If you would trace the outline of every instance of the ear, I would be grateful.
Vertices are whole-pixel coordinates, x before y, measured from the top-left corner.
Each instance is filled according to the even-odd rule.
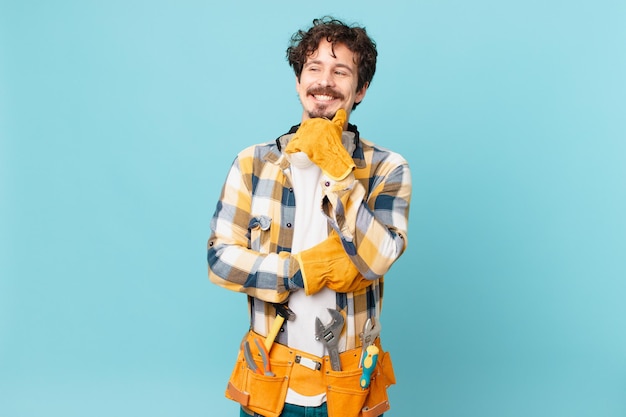
[[[360,103],[364,98],[366,94],[366,92],[369,86],[369,82],[366,82],[361,89],[362,90],[357,91],[355,98],[355,103]]]

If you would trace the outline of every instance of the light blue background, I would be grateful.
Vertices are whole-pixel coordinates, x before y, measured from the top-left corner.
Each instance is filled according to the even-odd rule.
[[[234,416],[238,407],[222,396],[246,322],[246,298],[211,285],[206,277],[205,245],[211,217],[227,170],[237,151],[250,144],[270,140],[300,120],[300,108],[284,53],[290,34],[326,13],[365,25],[380,47],[379,67],[367,96],[352,118],[365,137],[402,153],[411,163],[414,185],[408,253],[388,273],[383,321],[385,347],[392,352],[399,384],[391,389],[392,416],[475,417],[626,416],[626,4],[622,1],[346,1],[342,2],[76,1],[1,1],[0,8],[0,417],[51,416]]]

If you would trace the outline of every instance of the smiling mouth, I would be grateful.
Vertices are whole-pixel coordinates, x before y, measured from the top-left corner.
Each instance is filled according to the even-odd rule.
[[[335,97],[334,96],[324,95],[313,95],[314,98],[319,101],[330,101],[335,99]]]
[[[329,102],[338,99],[343,99],[343,97],[340,93],[335,91],[330,88],[318,88],[314,89],[308,90],[308,94],[318,101],[323,102]]]

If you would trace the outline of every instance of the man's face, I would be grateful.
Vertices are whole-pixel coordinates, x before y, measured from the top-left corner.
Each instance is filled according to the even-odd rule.
[[[332,43],[322,39],[317,50],[308,57],[303,67],[300,79],[296,79],[296,87],[303,109],[302,121],[310,118],[319,117],[333,118],[338,109],[344,108],[349,116],[354,102],[358,103],[364,98],[367,88],[367,84],[359,91],[357,91],[358,77],[358,70],[355,60],[354,53],[342,44],[336,44],[333,52]]]

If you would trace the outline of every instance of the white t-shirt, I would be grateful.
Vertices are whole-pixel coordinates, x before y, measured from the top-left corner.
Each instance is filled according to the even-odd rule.
[[[306,154],[300,152],[289,155],[291,166],[292,184],[296,201],[292,254],[308,249],[328,238],[328,222],[321,209],[322,193],[321,184],[322,172],[320,168],[310,161]],[[293,321],[287,321],[287,346],[321,357],[327,354],[323,343],[315,339],[315,325],[317,316],[324,323],[330,322],[331,318],[327,309],[336,309],[336,293],[325,286],[321,291],[308,297],[303,290],[293,292],[290,296],[289,306],[296,316]],[[289,388],[286,402],[303,406],[319,406],[325,401],[325,393],[313,397],[301,395]]]

